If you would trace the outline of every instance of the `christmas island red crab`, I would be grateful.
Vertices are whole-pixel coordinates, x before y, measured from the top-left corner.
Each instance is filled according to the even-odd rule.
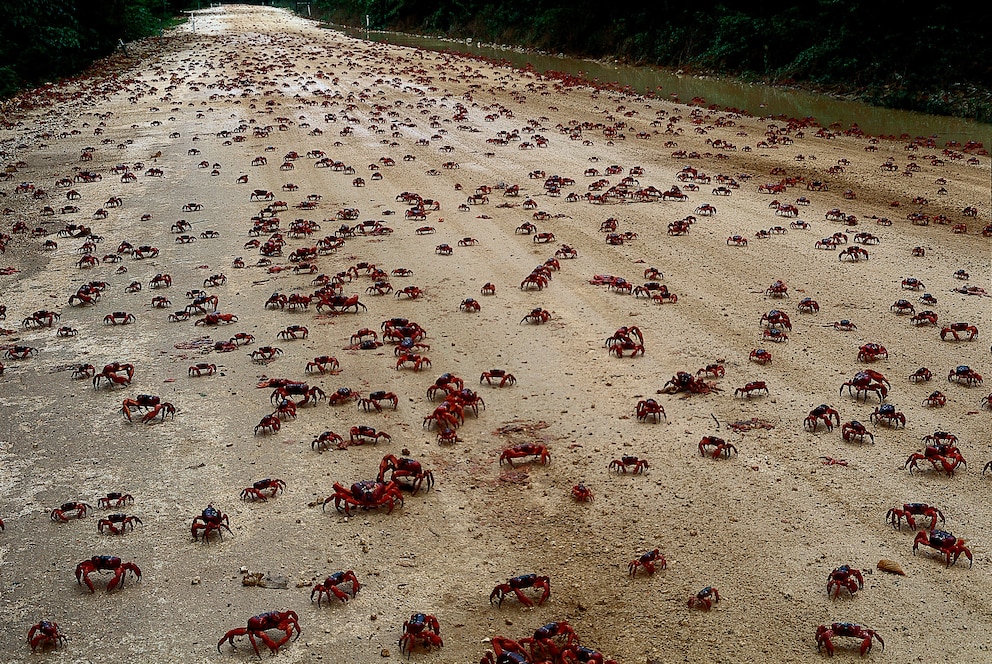
[[[701,369],[697,370],[696,374],[697,376],[702,375],[717,378],[721,378],[725,376],[725,366],[722,364],[723,360],[721,360],[716,363],[712,363]]]
[[[350,598],[354,598],[361,587],[356,575],[352,570],[337,572],[327,577],[322,582],[315,585],[311,592],[311,603],[317,595],[317,603],[319,608],[321,600],[325,595],[330,605],[332,594],[345,604]],[[340,585],[345,585],[345,590],[338,589]],[[345,584],[351,584],[350,590]]]
[[[480,377],[480,384],[485,381],[489,385],[493,386],[496,380],[495,387],[513,386],[516,382],[516,378],[511,374],[501,369],[491,369],[482,373]]]
[[[873,343],[869,343],[861,346],[857,358],[859,362],[871,362],[881,358],[888,359],[888,353],[886,348],[881,345]]]
[[[698,450],[701,456],[705,457],[709,456],[714,459],[721,458],[728,459],[732,453],[737,454],[738,450],[732,443],[728,443],[721,438],[714,436],[703,436],[698,445]]]
[[[914,517],[921,516],[931,520],[929,530],[933,531],[939,518],[941,523],[945,522],[944,516],[940,510],[925,503],[908,503],[903,505],[901,509],[897,508],[893,508],[888,511],[886,515],[886,522],[891,524],[901,530],[901,522],[904,517],[909,527],[916,531],[916,522]]]
[[[199,363],[188,368],[188,377],[197,377],[205,375],[212,376],[217,371],[217,367],[215,364],[207,363]]]
[[[836,330],[847,332],[857,330],[857,325],[852,321],[848,319],[841,319],[841,320],[832,322],[831,324],[821,326],[824,327],[831,327]]]
[[[143,411],[149,411],[162,404],[161,398],[156,395],[139,394],[134,398],[123,399],[121,413],[130,421],[132,421],[132,410]]]
[[[23,319],[22,324],[23,327],[52,327],[54,323],[60,320],[60,314],[52,311],[44,310],[40,310]]]
[[[779,328],[791,331],[792,329],[790,318],[785,312],[774,309],[762,315],[758,323],[770,328]]]
[[[50,520],[61,523],[67,523],[72,519],[81,519],[85,517],[88,509],[92,509],[92,506],[83,502],[68,502],[52,510],[50,514]]]
[[[115,508],[119,508],[127,505],[133,503],[134,499],[130,494],[119,492],[108,492],[105,496],[98,499],[98,506],[106,509]]]
[[[459,310],[466,312],[477,312],[481,311],[481,306],[479,302],[473,298],[467,298],[459,304]]]
[[[825,404],[821,404],[810,411],[804,421],[804,427],[814,433],[821,421],[826,427],[828,432],[833,430],[833,420],[836,419],[837,426],[840,426],[840,416],[838,411]]]
[[[108,515],[98,521],[98,531],[102,534],[105,528],[111,535],[120,535],[125,533],[129,528],[133,531],[135,524],[143,525],[142,521],[137,516],[119,513]]]
[[[542,464],[546,464],[550,462],[551,455],[546,446],[540,444],[530,443],[526,443],[504,449],[499,458],[499,466],[505,461],[513,468],[513,459],[518,459],[524,457],[531,456],[538,457],[534,460]]]
[[[520,323],[534,323],[538,324],[548,322],[551,318],[551,313],[541,308],[533,309],[521,319]]]
[[[644,569],[649,575],[653,575],[658,566],[664,571],[667,567],[667,561],[658,548],[643,554],[628,564],[629,576],[634,577],[638,569]]]
[[[420,462],[410,458],[402,457],[398,458],[393,454],[386,454],[380,464],[377,480],[380,484],[386,482],[386,473],[390,473],[390,481],[398,485],[401,479],[411,480],[409,487],[414,496],[422,486],[426,486],[426,492],[429,492],[434,483],[434,477],[432,471],[424,469]]]
[[[224,313],[210,313],[194,322],[194,326],[215,326],[223,324],[231,324],[239,321],[238,316],[234,314]]]
[[[874,437],[872,433],[868,431],[864,425],[858,421],[854,420],[843,424],[841,428],[842,439],[846,442],[852,442],[854,438],[858,438],[859,442],[864,442],[866,437],[874,445]]]
[[[327,397],[328,403],[331,407],[337,405],[351,401],[358,401],[361,397],[360,393],[347,387],[341,387],[334,391]]]
[[[981,385],[983,381],[983,377],[966,365],[960,365],[955,368],[950,370],[948,376],[948,382],[954,381],[965,384],[969,387],[976,385]]]
[[[735,389],[735,396],[740,395],[747,398],[750,398],[754,392],[764,391],[766,395],[770,393],[765,382],[763,381],[754,381],[746,383],[743,387]]]
[[[648,460],[644,460],[632,455],[625,455],[618,459],[611,460],[607,470],[614,470],[618,473],[627,474],[628,470],[633,474],[643,473],[645,469],[649,468]]]
[[[928,368],[922,367],[909,376],[909,380],[913,382],[917,382],[921,381],[928,382],[932,379],[932,373]]]
[[[312,449],[321,452],[328,450],[332,444],[340,449],[344,449],[347,445],[342,446],[344,442],[343,438],[338,434],[332,431],[324,431],[313,439],[311,445]]]
[[[191,533],[194,540],[200,539],[206,543],[212,533],[217,532],[221,539],[223,530],[227,530],[228,534],[233,534],[229,527],[229,519],[227,515],[214,508],[212,504],[208,504],[201,514],[193,519],[191,527]]]
[[[772,297],[788,297],[788,288],[786,284],[780,280],[777,280],[765,290],[765,295]]]
[[[947,397],[940,390],[935,390],[922,401],[922,406],[935,407],[942,407],[946,405],[947,401]]]
[[[126,312],[114,312],[104,317],[104,325],[127,325],[133,323],[136,319],[134,315]]]
[[[263,417],[255,427],[253,432],[256,436],[260,430],[263,434],[268,433],[275,433],[279,431],[281,427],[281,421],[276,415],[272,414]]]
[[[638,421],[645,421],[651,418],[655,423],[660,422],[661,417],[665,417],[667,422],[667,415],[663,407],[654,399],[639,400],[636,406],[636,416]]]
[[[881,644],[884,652],[884,641],[875,631],[853,623],[844,623],[836,622],[829,625],[819,625],[816,631],[817,651],[824,647],[829,655],[833,656],[835,649],[833,639],[840,636],[862,639],[860,654],[863,656],[871,651],[873,638]]]
[[[260,639],[270,650],[274,654],[293,637],[294,630],[296,639],[302,634],[298,621],[298,616],[293,610],[283,612],[268,612],[254,616],[248,620],[247,626],[233,629],[227,632],[217,644],[217,649],[219,653],[221,645],[226,641],[234,648],[234,638],[238,636],[248,636],[256,655],[260,656],[256,639]],[[276,641],[266,632],[276,630],[283,633]]]
[[[316,357],[306,365],[305,372],[310,373],[317,371],[322,374],[328,373],[335,374],[339,372],[340,365],[337,359],[331,356],[324,356]]]
[[[590,502],[594,500],[594,495],[592,491],[582,483],[580,483],[572,487],[571,493],[574,500],[578,502]]]
[[[361,445],[366,443],[370,443],[374,445],[381,439],[385,439],[387,442],[391,440],[391,436],[387,433],[378,431],[373,427],[362,425],[351,427],[349,431],[350,436],[348,445]]]
[[[877,407],[874,412],[870,414],[870,421],[873,422],[895,428],[901,425],[905,428],[906,418],[904,414],[896,410],[894,405],[890,404],[884,404]]]
[[[798,311],[805,313],[817,313],[819,310],[819,305],[817,301],[805,296],[798,304]]]
[[[711,610],[713,604],[717,603],[721,600],[718,591],[715,587],[707,586],[694,595],[690,597],[687,604],[689,609],[697,608],[701,610],[707,611]]]
[[[403,623],[403,633],[399,640],[400,651],[409,655],[417,645],[427,649],[443,646],[443,641],[439,634],[440,628],[437,618],[431,614],[417,613],[412,615],[410,619]]]
[[[106,380],[109,386],[117,385],[126,386],[130,384],[134,374],[134,365],[129,363],[114,362],[104,366],[103,370],[99,373],[94,375],[92,380],[94,388],[98,388],[100,384],[101,380]]]
[[[832,590],[834,599],[838,597],[842,589],[847,589],[852,596],[864,587],[864,579],[862,573],[858,570],[846,565],[842,565],[832,571],[828,577],[827,590],[828,597]]]
[[[513,591],[521,603],[528,607],[533,607],[535,603],[522,592],[523,589],[533,589],[544,592],[536,604],[541,605],[549,598],[551,593],[549,576],[540,576],[536,574],[528,574],[510,578],[504,583],[496,585],[489,596],[491,605],[495,602],[498,607],[502,604],[504,597]]]
[[[48,647],[56,648],[60,645],[67,643],[67,638],[60,633],[58,624],[53,621],[43,620],[30,628],[27,638],[27,642],[31,647],[33,653],[37,652],[38,647],[44,649]]]
[[[267,478],[253,483],[253,485],[242,490],[240,496],[242,500],[256,500],[266,502],[268,498],[273,498],[281,492],[285,492],[286,484],[282,479],[269,479]]]
[[[251,359],[256,362],[262,362],[274,359],[283,352],[280,348],[267,346],[256,348],[250,355]]]
[[[362,480],[351,485],[350,489],[345,487],[338,483],[334,483],[334,493],[323,501],[322,510],[326,509],[326,505],[333,501],[337,510],[349,517],[351,507],[360,507],[366,510],[382,507],[388,507],[387,514],[392,512],[397,502],[402,506],[404,501],[402,494],[396,482],[385,483],[374,480]]]
[[[393,392],[379,391],[371,392],[367,398],[360,398],[358,406],[369,412],[374,408],[377,412],[382,412],[382,407],[381,402],[388,402],[392,404],[392,408],[396,410],[398,403],[398,398]]]
[[[306,339],[309,332],[307,327],[300,325],[291,325],[278,332],[277,336],[281,339]]]
[[[107,593],[111,592],[119,586],[123,586],[128,571],[133,573],[138,582],[141,578],[141,570],[132,562],[122,562],[121,558],[113,556],[95,556],[81,562],[76,567],[75,574],[78,584],[85,583],[91,593],[95,592],[94,586],[88,575],[97,571],[105,571],[114,572],[114,577],[107,583]]]
[[[942,340],[946,340],[947,336],[953,336],[954,341],[960,341],[961,337],[958,333],[967,333],[968,337],[964,340],[971,341],[978,337],[978,329],[976,326],[966,322],[955,322],[942,329],[940,335]]]
[[[969,548],[965,546],[965,540],[957,538],[949,532],[941,530],[928,531],[920,531],[915,538],[913,548],[914,556],[921,544],[937,550],[946,560],[946,567],[956,563],[959,557],[963,554],[969,559],[969,568],[973,563],[973,555]]]
[[[753,349],[749,355],[749,359],[754,362],[763,365],[770,363],[772,360],[772,354],[768,351],[764,349]]]
[[[431,362],[429,358],[413,353],[403,353],[398,356],[395,368],[398,370],[407,365],[412,365],[413,371],[418,371],[425,367],[431,367]]]
[[[287,382],[287,383],[277,386],[270,395],[270,403],[275,405],[293,396],[303,396],[301,400],[294,403],[295,407],[302,407],[312,403],[315,405],[322,399],[326,398],[324,391],[318,386],[310,386],[306,383],[294,382]]]
[[[663,385],[662,392],[669,394],[675,394],[681,392],[687,392],[691,394],[707,394],[713,392],[723,391],[712,383],[708,383],[702,380],[698,380],[687,372],[680,371]]]
[[[952,476],[958,465],[963,465],[967,468],[967,463],[956,446],[950,443],[936,443],[925,446],[923,453],[915,452],[909,456],[904,466],[911,473],[918,468],[919,461],[929,461],[935,471],[943,470],[948,476]]]
[[[856,398],[863,393],[866,401],[869,392],[874,392],[879,398],[880,403],[887,395],[887,391],[890,384],[883,374],[872,370],[864,370],[856,373],[852,379],[842,384],[840,388],[840,394],[842,394],[844,387],[848,388],[849,394],[853,393]]]

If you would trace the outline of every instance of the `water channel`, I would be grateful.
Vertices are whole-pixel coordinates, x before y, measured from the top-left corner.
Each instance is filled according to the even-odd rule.
[[[616,83],[640,93],[652,92],[659,96],[686,101],[699,97],[722,108],[737,108],[756,116],[815,117],[823,127],[838,122],[844,129],[856,123],[864,132],[874,135],[936,136],[939,144],[953,140],[963,143],[970,140],[982,141],[987,149],[992,149],[992,125],[964,119],[882,108],[820,94],[711,77],[685,76],[654,67],[613,64],[544,54],[465,41],[446,40],[401,33],[359,30],[342,26],[327,26],[355,38],[438,51],[448,51],[507,61],[513,66],[522,68],[530,65],[537,72],[554,71],[563,72],[603,83]]]

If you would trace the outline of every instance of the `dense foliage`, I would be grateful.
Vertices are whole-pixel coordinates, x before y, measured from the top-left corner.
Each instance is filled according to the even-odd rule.
[[[24,86],[33,86],[59,77],[76,74],[96,59],[112,52],[120,40],[127,41],[157,33],[166,20],[188,3],[184,0],[5,0],[0,13],[0,97],[11,95]]]
[[[312,0],[313,8],[336,21],[363,26],[367,14],[374,28],[387,28],[514,44],[573,55],[619,57],[628,61],[727,74],[775,83],[798,84],[854,95],[883,105],[992,121],[992,34],[984,28],[992,17],[992,8],[987,2],[970,5],[939,1],[920,12],[921,4],[904,0],[815,0],[797,1],[759,0],[745,4],[713,1],[629,0],[622,5],[586,0]]]

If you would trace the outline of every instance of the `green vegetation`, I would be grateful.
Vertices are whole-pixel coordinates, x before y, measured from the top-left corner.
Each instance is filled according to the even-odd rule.
[[[992,5],[979,2],[966,9],[960,3],[938,2],[921,12],[919,3],[902,0],[808,0],[804,2],[765,0],[745,4],[713,1],[629,0],[622,5],[582,0],[312,0],[315,13],[339,23],[364,26],[366,14],[375,27],[517,45],[578,56],[615,57],[631,62],[734,76],[774,84],[795,85],[853,96],[884,106],[992,121],[992,33],[985,29],[992,18]]]
[[[95,60],[114,51],[120,39],[125,42],[158,33],[188,1],[181,0],[7,0],[0,11],[0,97],[10,96],[23,87],[37,85],[53,79],[78,73]]]

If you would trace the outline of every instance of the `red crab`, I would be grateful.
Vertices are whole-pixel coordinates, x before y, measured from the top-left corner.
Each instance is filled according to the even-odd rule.
[[[306,365],[305,372],[310,373],[317,371],[322,374],[328,373],[335,374],[339,372],[340,365],[337,359],[331,356],[324,355],[316,357]]]
[[[757,392],[764,391],[767,395],[769,391],[765,382],[763,381],[755,381],[746,383],[743,387],[735,389],[735,396],[740,395],[744,397],[750,398],[753,392]]]
[[[375,445],[381,437],[387,441],[391,440],[391,436],[384,432],[378,432],[373,427],[361,425],[351,427],[349,445],[360,445],[368,442]]]
[[[110,534],[117,535],[124,534],[129,527],[133,531],[135,524],[143,525],[142,521],[137,516],[119,513],[110,515],[98,521],[98,530],[101,534],[106,527]]]
[[[656,423],[660,421],[661,417],[665,417],[667,422],[667,415],[663,407],[654,399],[639,400],[636,406],[636,416],[638,421],[645,421],[651,417]]]
[[[259,424],[254,427],[254,432],[257,436],[260,430],[264,433],[274,433],[279,431],[281,427],[281,420],[275,415],[269,415],[265,416],[260,420]]]
[[[911,472],[918,467],[918,462],[922,460],[930,462],[934,470],[943,469],[948,476],[952,476],[958,465],[968,466],[957,447],[952,444],[936,443],[925,447],[923,453],[915,452],[909,456],[904,466]]]
[[[875,408],[875,410],[870,416],[870,421],[896,428],[901,425],[905,428],[906,418],[904,414],[896,410],[894,405],[890,404],[884,404]]]
[[[129,494],[117,492],[111,492],[106,494],[106,496],[98,499],[98,505],[102,508],[110,509],[111,508],[119,508],[127,505],[133,502],[134,498]]]
[[[832,641],[833,638],[840,636],[862,639],[860,654],[863,656],[871,650],[873,639],[878,640],[884,650],[884,641],[875,631],[852,623],[833,623],[829,626],[821,624],[816,631],[817,649],[819,653],[821,647],[825,647],[829,655],[833,656],[835,648]]]
[[[886,522],[890,523],[901,530],[901,522],[904,517],[909,527],[914,530],[916,529],[916,522],[914,517],[921,516],[931,520],[930,527],[933,531],[939,518],[941,523],[945,522],[944,516],[940,510],[925,503],[909,503],[903,505],[901,509],[897,508],[893,508],[888,511],[886,515]]]
[[[356,575],[352,570],[347,570],[334,573],[326,578],[323,582],[316,584],[313,588],[311,594],[311,602],[317,595],[317,603],[319,608],[322,597],[326,596],[330,605],[330,600],[332,594],[342,602],[347,602],[349,598],[349,592],[341,590],[337,586],[349,583],[351,584],[350,593],[350,597],[354,598],[361,587]]]
[[[687,392],[691,394],[707,394],[711,392],[718,392],[722,390],[711,383],[697,379],[687,372],[680,371],[663,385],[662,391],[667,394],[673,394],[681,392]]]
[[[831,572],[828,578],[827,589],[828,597],[833,589],[835,599],[839,596],[841,589],[847,589],[851,595],[864,588],[864,579],[862,574],[859,570],[854,569],[847,565],[842,565]]]
[[[549,464],[551,455],[546,446],[532,443],[525,443],[504,449],[500,456],[499,461],[500,466],[505,461],[513,468],[513,459],[517,459],[528,456],[534,456],[539,458],[535,459],[542,464]]]
[[[939,530],[920,531],[915,538],[913,548],[914,556],[920,544],[933,548],[940,552],[945,558],[947,562],[947,567],[956,563],[962,553],[969,559],[969,568],[973,562],[973,557],[969,548],[965,546],[965,540],[957,538],[947,531]]]
[[[534,323],[538,324],[548,322],[551,318],[551,313],[541,308],[535,308],[522,318],[520,322]]]
[[[357,401],[361,398],[361,394],[346,387],[342,387],[331,393],[327,398],[329,405],[333,406],[350,401]]]
[[[58,624],[53,621],[43,620],[30,628],[27,638],[27,642],[31,647],[33,654],[39,648],[51,647],[56,648],[60,645],[67,643],[67,638],[60,633]]]
[[[804,427],[813,432],[815,432],[820,421],[824,423],[828,431],[832,431],[833,425],[832,419],[835,419],[838,426],[840,425],[840,417],[838,411],[825,404],[822,404],[811,410],[804,421]]]
[[[434,483],[434,477],[432,471],[424,469],[419,461],[404,457],[398,458],[394,455],[386,454],[380,464],[377,481],[382,484],[386,481],[385,477],[387,472],[391,473],[390,480],[398,484],[401,478],[413,480],[410,485],[411,493],[415,495],[423,484],[427,487],[425,491],[429,492]]]
[[[909,376],[909,380],[916,382],[920,381],[929,382],[932,378],[932,374],[930,370],[924,367],[922,367]]]
[[[311,444],[311,447],[319,452],[326,451],[329,447],[332,444],[340,448],[344,442],[341,436],[332,431],[325,431],[314,438]]]
[[[89,577],[92,572],[99,571],[109,571],[114,573],[114,577],[107,584],[107,593],[111,592],[119,586],[123,586],[128,571],[132,572],[139,582],[141,578],[141,572],[137,565],[131,562],[123,563],[120,557],[108,556],[94,556],[88,560],[84,560],[77,565],[75,573],[77,584],[85,583],[92,594],[95,590],[93,584]]]
[[[725,366],[721,363],[710,363],[706,367],[699,369],[696,373],[697,376],[701,375],[710,376],[716,378],[721,378],[725,376]]]
[[[949,382],[953,380],[959,383],[963,383],[969,387],[982,384],[983,380],[982,376],[966,365],[960,365],[949,371],[948,378]]]
[[[50,514],[50,519],[56,522],[67,523],[72,519],[81,519],[86,516],[87,510],[93,509],[91,505],[83,502],[68,502],[52,510]]]
[[[635,456],[625,455],[618,459],[611,460],[607,470],[615,470],[619,473],[627,474],[628,470],[633,474],[643,473],[644,469],[650,468],[647,460],[642,460]]]
[[[860,442],[864,442],[866,436],[874,445],[874,438],[872,433],[868,431],[863,424],[856,420],[844,423],[841,429],[842,439],[847,442],[851,442],[854,438],[858,438]]]
[[[973,341],[978,335],[978,328],[974,325],[964,322],[955,322],[942,329],[940,334],[941,340],[945,340],[948,335],[952,336],[956,342],[962,340],[958,333],[967,333],[967,341]]]
[[[717,603],[721,600],[717,589],[713,587],[707,586],[701,590],[695,595],[689,598],[688,603],[688,609],[698,608],[702,610],[709,611],[714,603]]]
[[[248,636],[256,655],[260,656],[256,639],[260,639],[270,650],[273,654],[277,654],[280,648],[291,639],[295,629],[296,639],[302,634],[298,621],[298,616],[293,610],[283,612],[268,612],[254,616],[248,620],[247,626],[233,629],[227,632],[217,644],[218,653],[222,644],[227,640],[234,649],[234,637],[239,636]],[[266,633],[272,630],[277,630],[284,633],[277,641]]]
[[[873,343],[868,343],[860,347],[857,359],[860,362],[871,362],[881,358],[888,359],[888,354],[886,348],[881,345]]]
[[[819,303],[811,298],[807,297],[801,300],[798,304],[798,311],[805,313],[817,313],[819,310]]]
[[[392,512],[397,502],[402,506],[404,501],[398,485],[391,481],[387,483],[369,479],[353,483],[350,489],[334,482],[334,493],[322,502],[322,511],[326,508],[327,504],[333,501],[337,510],[348,516],[352,506],[362,508],[366,510],[387,506],[387,514]]]
[[[633,577],[639,568],[643,568],[649,575],[653,575],[657,566],[664,570],[667,568],[667,562],[664,556],[660,552],[657,548],[643,554],[638,558],[630,562],[628,566],[630,576]]]
[[[572,487],[571,493],[573,498],[578,502],[590,502],[594,500],[594,495],[592,491],[582,483],[580,483]]]
[[[412,614],[409,620],[404,622],[402,635],[399,640],[400,650],[409,654],[418,644],[425,649],[443,646],[443,641],[439,634],[439,624],[436,616],[420,613]]]
[[[502,387],[508,385],[513,386],[516,381],[515,377],[511,374],[501,369],[491,369],[491,370],[483,372],[480,377],[480,385],[483,381],[492,386],[494,380],[498,380],[497,387]]]
[[[772,297],[788,297],[788,288],[785,283],[780,280],[777,280],[766,289],[765,294]]]
[[[942,407],[946,405],[948,397],[938,390],[927,396],[922,402],[922,406],[937,407]]]
[[[490,601],[491,605],[495,602],[497,606],[501,606],[504,597],[512,591],[521,603],[528,607],[533,607],[534,603],[521,590],[531,588],[544,592],[536,604],[541,605],[549,598],[551,593],[549,576],[540,576],[536,574],[528,574],[511,578],[506,582],[495,586],[490,595]]]
[[[770,363],[772,360],[772,355],[769,351],[762,349],[755,349],[750,352],[749,358],[750,360],[762,365]]]
[[[382,412],[382,407],[381,402],[388,402],[392,404],[392,408],[396,410],[398,403],[398,399],[397,395],[391,392],[381,391],[375,391],[370,393],[368,397],[359,399],[359,406],[368,412],[373,408],[378,412]]]
[[[529,647],[531,654],[531,660],[536,662],[553,661],[561,661],[564,652],[572,651],[578,643],[578,637],[573,628],[566,621],[560,621],[547,624],[535,630],[533,637],[524,638],[520,640],[519,645]]]
[[[254,482],[252,486],[242,490],[240,495],[242,500],[259,500],[266,503],[267,498],[274,497],[286,489],[286,483],[280,479],[267,479],[269,478]],[[267,497],[265,492],[269,492]]]
[[[300,338],[305,339],[308,337],[308,328],[301,325],[290,325],[278,333],[277,336],[282,339],[296,339]]]
[[[481,306],[479,302],[473,298],[467,298],[461,302],[459,306],[459,310],[466,312],[481,312]]]
[[[431,362],[429,358],[413,353],[404,353],[398,356],[396,364],[396,369],[398,370],[408,364],[412,364],[413,371],[418,371],[425,367],[431,367]]]
[[[233,535],[229,527],[229,519],[227,515],[214,508],[212,504],[208,504],[208,506],[202,511],[200,515],[194,518],[191,527],[191,533],[194,540],[200,538],[203,542],[207,542],[210,535],[215,531],[222,538],[223,529]]]
[[[704,457],[708,455],[713,458],[728,458],[732,454],[737,454],[739,450],[731,443],[727,443],[721,438],[713,436],[703,436],[698,445],[699,454]]]
[[[203,375],[211,376],[217,371],[217,367],[215,364],[207,363],[199,363],[188,368],[188,377],[199,377]]]

